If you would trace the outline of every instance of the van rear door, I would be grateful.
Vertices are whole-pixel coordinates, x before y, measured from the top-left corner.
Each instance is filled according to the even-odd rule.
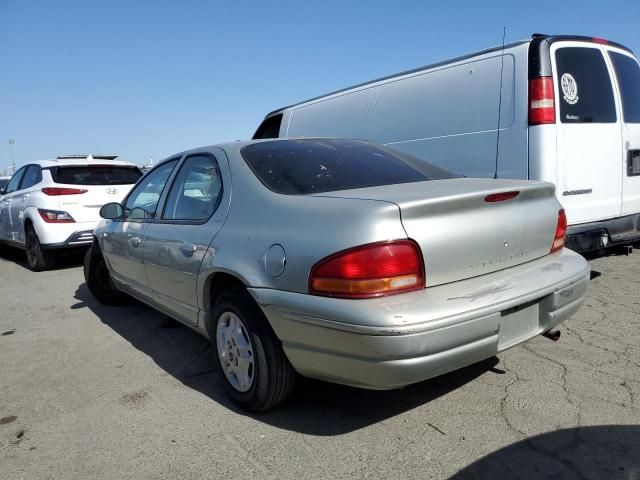
[[[629,52],[611,47],[606,47],[615,78],[621,107],[622,133],[622,162],[623,166],[622,179],[622,215],[636,214],[640,212],[640,67],[637,60]]]
[[[620,216],[622,208],[622,166],[620,160],[622,156],[621,122],[617,115],[614,90],[603,49],[600,45],[578,42],[565,41],[552,44],[551,55],[555,84],[557,127],[557,189],[559,198],[566,208],[569,224],[577,224]]]

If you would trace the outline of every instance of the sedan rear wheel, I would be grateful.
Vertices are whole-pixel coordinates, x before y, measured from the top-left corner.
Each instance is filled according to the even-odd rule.
[[[224,291],[216,300],[211,316],[215,321],[211,332],[221,370],[228,393],[237,404],[248,411],[264,411],[274,407],[287,399],[293,389],[296,373],[286,357],[279,340],[272,330],[265,316],[253,299],[244,288],[233,287]]]
[[[234,312],[226,311],[220,317],[217,326],[216,338],[220,364],[227,379],[234,389],[240,392],[247,392],[251,387],[255,378],[255,364],[252,344],[248,334],[246,328],[240,319]]]

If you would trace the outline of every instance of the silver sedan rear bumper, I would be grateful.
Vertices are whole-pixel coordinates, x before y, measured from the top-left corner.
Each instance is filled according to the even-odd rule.
[[[371,389],[393,389],[434,377],[491,357],[553,328],[576,312],[583,302],[589,280],[590,266],[579,254],[565,250],[515,267],[462,281],[428,288],[422,291],[377,299],[351,300],[328,298],[268,289],[249,289],[267,317],[294,368],[301,374],[309,377]]]

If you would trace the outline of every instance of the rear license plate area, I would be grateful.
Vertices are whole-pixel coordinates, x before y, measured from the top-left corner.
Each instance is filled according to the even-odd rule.
[[[528,338],[539,329],[539,306],[540,300],[537,300],[502,311],[499,322],[499,335],[498,350],[503,350]]]

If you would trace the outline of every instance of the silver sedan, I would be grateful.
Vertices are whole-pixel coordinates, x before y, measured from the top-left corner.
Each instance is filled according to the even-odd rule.
[[[176,319],[211,339],[231,397],[246,410],[262,411],[281,403],[290,393],[297,375],[371,389],[394,389],[475,363],[541,334],[554,338],[556,326],[580,308],[589,280],[589,266],[581,256],[564,248],[566,217],[555,196],[553,185],[542,182],[462,178],[403,153],[365,141],[328,139],[296,139],[231,143],[192,150],[168,158],[143,177],[121,204],[105,204],[100,213],[105,220],[95,232],[95,240],[85,260],[85,278],[92,293],[101,303],[115,304],[128,294]]]

